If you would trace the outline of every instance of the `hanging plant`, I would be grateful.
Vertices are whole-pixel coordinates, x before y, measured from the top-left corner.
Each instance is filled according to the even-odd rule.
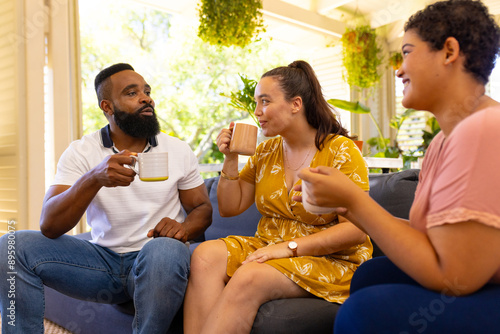
[[[381,51],[377,43],[375,30],[368,26],[364,25],[353,28],[347,28],[345,33],[342,35],[341,40],[343,47],[343,65],[345,69],[344,80],[351,86],[355,86],[362,89],[371,87],[380,80],[380,75],[378,72],[378,67],[381,63],[381,58],[379,55]]]
[[[259,33],[265,31],[263,24],[262,4],[262,0],[202,0],[198,6],[198,11],[200,23],[198,30],[198,36],[204,41],[213,45],[224,46],[234,46],[244,47],[256,39]]]
[[[403,61],[403,57],[401,53],[399,52],[393,52],[389,58],[389,64],[392,66],[393,70],[398,70],[401,66]]]

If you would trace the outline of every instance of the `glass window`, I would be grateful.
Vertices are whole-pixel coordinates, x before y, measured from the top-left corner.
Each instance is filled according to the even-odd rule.
[[[408,156],[422,156],[422,152],[419,148],[423,143],[423,131],[427,126],[426,124],[428,119],[432,116],[429,112],[423,111],[414,111],[408,114],[410,115],[403,122],[400,127],[397,134],[397,140],[399,148],[403,151],[403,155]],[[408,110],[402,105],[403,93],[403,89],[404,87],[401,79],[395,76],[396,115],[402,115]]]
[[[243,119],[252,122],[247,113],[235,110],[229,104],[229,99],[224,96],[243,88],[239,73],[257,81],[264,72],[274,67],[286,65],[297,59],[307,60],[315,69],[327,97],[346,98],[348,94],[340,96],[338,87],[342,87],[342,77],[332,48],[325,52],[286,44],[265,37],[243,49],[238,47],[218,48],[202,42],[197,36],[197,20],[144,5],[134,1],[122,1],[118,7],[114,0],[88,0],[80,2],[81,62],[82,74],[83,126],[85,135],[103,127],[107,122],[97,104],[93,83],[96,74],[102,69],[114,63],[128,62],[150,83],[162,131],[186,141],[191,147],[201,163],[211,163],[222,162],[222,156],[214,144],[216,136],[222,127],[228,125],[230,121]],[[344,126],[351,119],[348,115],[342,119]]]

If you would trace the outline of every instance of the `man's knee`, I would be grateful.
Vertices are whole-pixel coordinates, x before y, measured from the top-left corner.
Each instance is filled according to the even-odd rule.
[[[25,230],[19,231],[10,231],[4,235],[0,239],[0,252],[2,255],[11,253],[15,252],[18,258],[22,252],[26,250],[26,245],[37,245],[41,238],[46,238],[39,231]]]
[[[175,239],[164,237],[159,237],[152,240],[145,244],[139,253],[139,259],[142,261],[146,261],[152,265],[158,264],[159,265],[174,265],[176,264],[182,267],[189,269],[190,255],[189,247],[185,244]]]
[[[9,231],[0,238],[0,246],[3,246],[15,243],[22,244],[29,242],[35,241],[40,238],[46,238],[39,231],[27,230],[20,230],[18,231]]]

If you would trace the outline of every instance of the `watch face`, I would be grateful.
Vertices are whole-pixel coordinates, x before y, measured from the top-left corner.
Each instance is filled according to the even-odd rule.
[[[298,245],[297,244],[295,241],[290,241],[288,245],[289,248],[293,250],[294,249],[296,249]]]

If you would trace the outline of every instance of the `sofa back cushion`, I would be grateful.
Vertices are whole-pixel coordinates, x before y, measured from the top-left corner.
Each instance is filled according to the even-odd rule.
[[[214,177],[209,179],[205,179],[205,183],[213,209],[212,222],[211,226],[205,231],[205,240],[210,240],[228,236],[229,235],[253,236],[256,232],[258,223],[261,217],[261,215],[254,204],[244,212],[237,216],[231,217],[221,217],[219,213],[217,198],[217,186],[219,181],[219,177]]]
[[[418,182],[419,170],[405,170],[403,171],[394,173],[370,174],[369,180],[370,184],[370,196],[381,206],[394,216],[405,219],[409,219],[409,212],[414,199],[415,192]],[[381,256],[384,255],[374,240],[372,238],[373,248],[373,257]]]
[[[414,199],[415,192],[418,182],[419,170],[413,169],[412,169],[394,173],[376,174],[370,174],[369,178],[370,188],[370,196],[380,205],[385,208],[388,212],[397,217],[405,219],[409,219],[409,212]]]

